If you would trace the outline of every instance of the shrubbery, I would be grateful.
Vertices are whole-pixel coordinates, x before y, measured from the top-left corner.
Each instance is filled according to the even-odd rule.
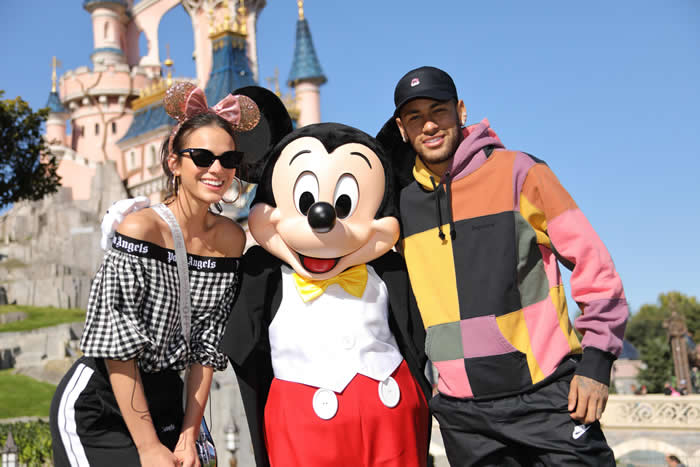
[[[30,466],[48,466],[52,465],[52,444],[49,426],[48,422],[38,420],[29,422],[18,422],[10,424],[0,424],[0,447],[4,447],[8,435],[8,431],[11,431],[15,442],[19,450],[19,460],[20,464]]]

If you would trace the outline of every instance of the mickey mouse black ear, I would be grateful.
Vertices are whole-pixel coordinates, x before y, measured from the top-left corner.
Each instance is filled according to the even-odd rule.
[[[387,121],[376,136],[376,138],[385,150],[385,155],[390,161],[399,190],[408,185],[414,180],[413,175],[413,168],[415,164],[416,153],[412,146],[408,143],[404,142],[396,123],[396,117],[392,116]]]
[[[240,170],[236,172],[238,177],[247,182],[254,183],[259,183],[268,153],[281,139],[293,130],[292,121],[285,106],[276,94],[265,88],[258,86],[248,86],[234,90],[231,94],[248,96],[257,104],[261,115],[260,121],[256,127],[249,131],[237,133],[236,138],[237,150],[245,152]]]

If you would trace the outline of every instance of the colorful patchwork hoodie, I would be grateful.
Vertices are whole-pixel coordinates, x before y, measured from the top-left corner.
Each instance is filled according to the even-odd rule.
[[[582,354],[576,373],[609,384],[611,365],[621,350],[628,309],[621,282],[608,251],[578,207],[545,163],[526,153],[506,150],[485,120],[466,129],[450,168],[440,180],[417,157],[413,173],[415,180],[401,191],[400,202],[404,253],[412,285],[427,332],[426,353],[439,371],[438,390],[445,395],[461,398],[493,398],[524,392],[556,378],[558,365],[571,355]],[[583,313],[575,321],[576,329],[584,336],[580,343],[569,320],[565,295],[557,260],[572,270],[571,281],[572,295]]]

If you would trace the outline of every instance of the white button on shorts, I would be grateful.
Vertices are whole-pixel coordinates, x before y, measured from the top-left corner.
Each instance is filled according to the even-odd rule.
[[[400,390],[397,382],[393,377],[389,377],[383,381],[379,383],[378,387],[379,397],[382,402],[386,407],[391,408],[395,407],[399,403],[400,397]]]
[[[349,335],[343,335],[341,339],[341,343],[344,348],[348,350],[353,348],[355,344],[355,339],[353,336]]]
[[[314,394],[312,403],[314,411],[319,418],[326,420],[333,418],[337,412],[338,408],[338,401],[334,392],[327,389],[319,388]]]

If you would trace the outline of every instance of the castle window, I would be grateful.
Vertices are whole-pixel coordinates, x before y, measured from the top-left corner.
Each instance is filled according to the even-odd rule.
[[[104,39],[106,39],[108,38],[109,28],[109,22],[105,22],[104,25]]]
[[[157,165],[157,152],[155,146],[150,146],[149,150],[149,154],[148,163],[147,165],[149,168],[154,166]]]
[[[112,129],[112,133],[115,134],[116,134],[117,130],[117,126],[116,122],[112,122],[111,125]]]
[[[136,155],[133,151],[129,153],[129,157],[127,165],[127,170],[130,170],[136,167]]]
[[[99,125],[97,122],[95,125],[95,135],[99,135]]]

